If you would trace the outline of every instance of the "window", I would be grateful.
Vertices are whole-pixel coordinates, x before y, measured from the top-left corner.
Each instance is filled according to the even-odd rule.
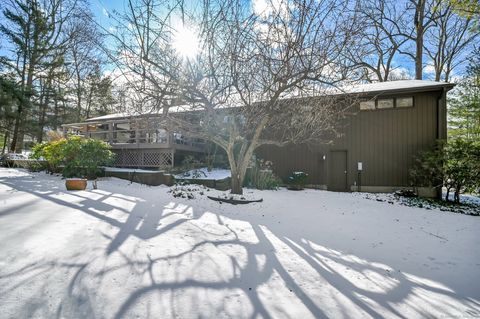
[[[392,98],[388,98],[390,99],[378,99],[377,103],[377,107],[378,109],[382,109],[393,108],[394,106],[394,99]]]
[[[371,101],[366,101],[360,102],[360,110],[374,110],[375,108],[375,100],[369,100]]]
[[[403,97],[401,98],[397,98],[396,101],[396,106],[400,108],[405,107],[413,107],[413,97]]]

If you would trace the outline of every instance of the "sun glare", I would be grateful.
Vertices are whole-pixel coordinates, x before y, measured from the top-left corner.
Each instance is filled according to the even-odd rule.
[[[199,48],[199,40],[196,33],[192,30],[184,26],[178,28],[174,34],[172,46],[180,56],[184,57],[182,58],[193,59],[197,55]]]

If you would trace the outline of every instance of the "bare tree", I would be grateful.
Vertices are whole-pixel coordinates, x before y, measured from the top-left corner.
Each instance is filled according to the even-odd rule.
[[[337,85],[352,75],[355,67],[346,57],[347,48],[355,43],[358,32],[356,18],[350,5],[328,0],[267,1],[265,7],[252,9],[240,1],[205,1],[201,9],[189,11],[178,1],[160,16],[155,9],[161,2],[142,0],[138,3],[128,2],[129,13],[117,17],[120,31],[111,34],[118,44],[118,51],[111,55],[129,80],[135,105],[145,111],[161,111],[164,115],[163,124],[172,130],[181,130],[183,134],[203,138],[221,147],[227,155],[232,173],[232,193],[241,194],[244,177],[254,151],[260,146],[270,144],[282,146],[292,143],[316,140],[330,141],[335,132],[336,122],[343,114],[345,103],[338,103],[339,96],[325,96]],[[199,53],[194,57],[186,58],[172,46],[177,28],[170,20],[176,13],[182,27],[196,30],[200,41]]]
[[[170,23],[172,15],[175,11],[182,12],[183,4],[182,0],[175,1],[163,0],[127,0],[125,12],[112,14],[111,17],[117,25],[102,31],[116,44],[114,48],[104,46],[103,50],[115,65],[122,78],[128,85],[124,86],[125,96],[131,105],[130,111],[143,113],[164,110],[168,113],[168,108],[173,104],[179,94],[180,83],[182,75],[182,59],[175,54],[171,44],[174,30]]]
[[[413,28],[413,32],[408,32],[403,35],[409,39],[410,45],[400,50],[401,53],[410,57],[414,63],[415,71],[415,79],[421,80],[423,78],[424,58],[425,36],[428,30],[435,25],[436,21],[439,17],[439,11],[438,11],[440,0],[409,0],[405,8],[408,12],[408,19]]]
[[[78,8],[68,23],[68,32],[70,40],[66,48],[66,55],[67,69],[70,74],[70,85],[74,94],[76,114],[73,120],[78,122],[82,120],[83,116],[83,110],[88,108],[88,100],[89,92],[87,92],[87,79],[101,67],[103,58],[100,49],[102,39],[96,24],[93,21],[93,15],[88,8]]]
[[[428,35],[425,47],[425,52],[433,64],[435,77],[435,81],[449,81],[452,70],[465,61],[465,53],[471,52],[473,42],[478,38],[478,32],[469,32],[472,25],[472,20],[468,17],[458,15],[450,3],[441,3],[439,10],[439,18],[437,19],[435,27],[430,29],[427,34]]]
[[[407,24],[407,12],[399,7],[397,1],[383,0],[375,1],[363,1],[357,9],[361,16],[363,28],[361,32],[362,36],[362,44],[352,48],[352,52],[348,52],[351,59],[365,70],[365,76],[368,82],[377,81],[384,82],[392,79],[392,72],[395,71],[395,58],[398,57],[399,51],[409,40],[413,32],[413,28],[409,28]]]

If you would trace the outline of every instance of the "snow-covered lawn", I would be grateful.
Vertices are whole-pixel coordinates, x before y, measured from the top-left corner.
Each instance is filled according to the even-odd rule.
[[[67,192],[60,177],[0,167],[0,318],[320,318],[324,317],[341,318],[388,317],[394,318],[447,317],[464,318],[480,316],[480,217],[409,207],[366,199],[360,194],[343,193],[309,190],[298,192],[283,190],[254,192],[265,202],[239,206],[218,203],[201,196],[193,200],[174,198],[167,187],[148,187],[113,178],[99,181],[99,190]]]

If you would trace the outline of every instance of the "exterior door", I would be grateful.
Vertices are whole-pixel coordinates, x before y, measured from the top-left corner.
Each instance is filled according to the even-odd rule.
[[[328,190],[335,191],[348,191],[347,182],[347,151],[331,151],[330,154],[329,165],[329,169],[328,173],[329,179]]]

